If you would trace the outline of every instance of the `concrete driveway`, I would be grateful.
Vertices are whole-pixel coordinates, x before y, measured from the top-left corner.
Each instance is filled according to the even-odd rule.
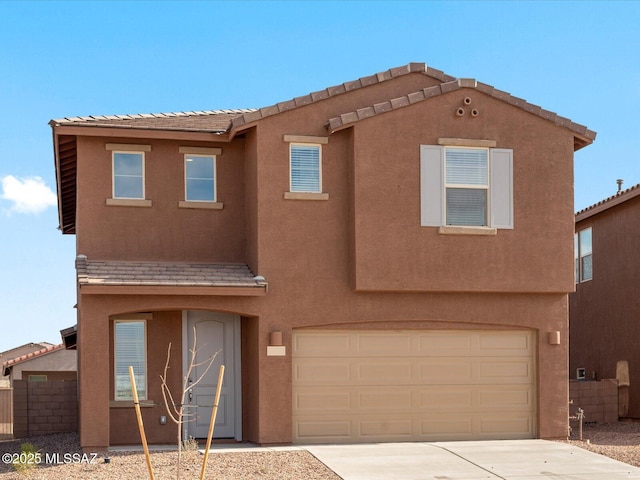
[[[610,480],[627,479],[640,480],[640,469],[582,449],[568,444],[542,440],[511,440],[505,441],[488,441],[338,445],[323,445],[303,447],[345,480],[474,480],[478,479],[527,480]]]

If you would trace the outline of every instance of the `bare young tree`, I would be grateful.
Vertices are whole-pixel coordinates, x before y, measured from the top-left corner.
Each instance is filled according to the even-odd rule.
[[[183,379],[181,391],[177,402],[168,385],[167,378],[170,360],[171,350],[171,342],[168,346],[167,357],[163,373],[160,377],[163,397],[168,414],[171,419],[177,426],[177,435],[178,457],[176,473],[177,480],[180,480],[180,466],[183,442],[182,433],[185,422],[193,421],[194,413],[185,411],[186,403],[186,399],[190,389],[199,384],[207,374],[221,350],[219,350],[201,362],[196,362],[198,350],[197,344],[196,330],[194,326],[193,333],[193,348],[189,350],[190,356],[187,370]],[[204,370],[195,381],[188,382],[194,369],[203,365],[207,365]]]

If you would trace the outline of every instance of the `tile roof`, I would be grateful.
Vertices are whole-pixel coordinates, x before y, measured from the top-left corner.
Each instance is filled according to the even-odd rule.
[[[637,184],[625,190],[617,192],[617,193],[586,208],[581,210],[576,213],[576,222],[584,220],[588,218],[634,198],[640,196],[640,184]]]
[[[146,114],[99,116],[71,117],[50,120],[50,126],[63,125],[139,129],[149,129],[203,132],[216,133],[223,133],[229,130],[233,118],[243,114],[254,112],[256,109],[234,109],[230,110],[219,110]]]
[[[284,112],[302,106],[365,87],[391,80],[397,77],[413,73],[423,73],[442,82],[449,82],[455,80],[455,77],[448,75],[441,71],[428,66],[424,63],[413,62],[406,65],[394,68],[355,80],[346,82],[340,85],[334,86],[270,106],[258,109],[255,111],[238,116],[232,119],[232,128],[238,128],[244,124],[253,122],[269,116]]]
[[[40,357],[42,356],[64,348],[63,343],[58,345],[48,346],[39,350],[8,360],[2,363],[2,370],[5,371],[9,368],[15,365],[32,359],[36,357]]]
[[[205,287],[263,287],[267,284],[262,277],[255,277],[247,265],[243,264],[194,264],[151,262],[101,261],[89,261],[84,255],[79,255],[76,260],[76,266],[79,285],[122,286],[166,286]]]
[[[328,120],[327,128],[331,133],[363,119],[418,103],[439,95],[463,88],[472,88],[550,121],[559,126],[564,127],[585,138],[580,144],[579,148],[592,142],[596,136],[596,132],[590,130],[586,127],[533,104],[483,83],[478,82],[474,79],[456,79],[435,86],[429,87],[413,93],[350,112],[344,113]]]
[[[270,116],[274,115],[336,96],[412,73],[422,73],[441,81],[441,85],[432,87],[352,112],[347,112],[329,120],[328,127],[331,132],[361,119],[413,104],[426,99],[461,88],[473,88],[569,129],[584,138],[576,142],[576,150],[590,143],[595,139],[596,133],[577,123],[497,89],[492,86],[478,82],[474,79],[458,79],[417,61],[412,63],[334,86],[270,106],[257,109],[219,110],[149,114],[77,117],[64,118],[50,121],[51,126],[66,125],[139,129],[205,132],[223,134]]]

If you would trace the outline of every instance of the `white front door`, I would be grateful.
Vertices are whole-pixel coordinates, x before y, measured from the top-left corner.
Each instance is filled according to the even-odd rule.
[[[196,351],[195,364],[189,377],[190,382],[195,383],[197,379],[202,378],[189,392],[186,399],[188,406],[186,410],[192,415],[186,417],[185,434],[195,438],[207,438],[216,389],[220,366],[224,364],[225,370],[214,430],[214,438],[230,438],[241,439],[240,408],[240,381],[238,377],[240,372],[240,320],[238,316],[218,312],[200,311],[188,311],[183,325],[186,331],[183,337],[186,341],[183,347],[183,371],[186,376],[194,345],[194,327],[196,339]],[[205,373],[208,358],[218,352],[210,369]]]

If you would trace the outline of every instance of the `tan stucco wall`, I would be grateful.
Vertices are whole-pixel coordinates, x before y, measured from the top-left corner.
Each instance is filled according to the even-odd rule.
[[[12,379],[17,380],[26,379],[23,374],[24,371],[36,372],[61,371],[68,371],[73,372],[77,371],[77,352],[74,350],[67,350],[61,349],[44,355],[35,357],[29,360],[17,364],[12,367]]]

